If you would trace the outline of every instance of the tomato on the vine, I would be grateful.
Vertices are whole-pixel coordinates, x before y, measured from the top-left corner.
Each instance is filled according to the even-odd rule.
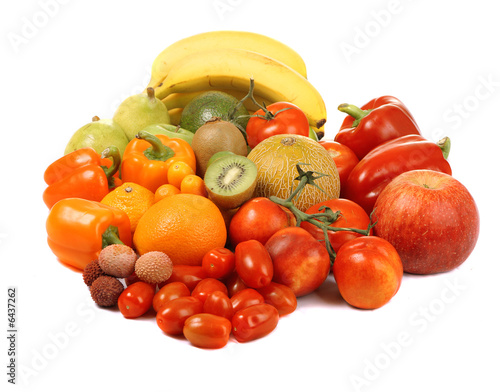
[[[155,290],[152,285],[141,281],[132,284],[125,289],[120,295],[118,299],[118,307],[123,316],[127,318],[136,318],[141,316],[147,312],[151,308],[153,300],[155,294]]]
[[[246,126],[247,140],[249,147],[253,148],[263,140],[271,136],[282,134],[293,134],[305,136],[309,136],[309,125],[307,117],[299,107],[291,103],[285,102],[276,102],[266,107],[266,112],[262,109],[257,110],[250,118]]]
[[[336,165],[340,180],[341,184],[341,194],[343,187],[344,189],[348,177],[353,168],[358,164],[359,160],[355,153],[348,147],[336,141],[323,139],[318,142],[321,145],[327,150],[329,154],[332,158]]]

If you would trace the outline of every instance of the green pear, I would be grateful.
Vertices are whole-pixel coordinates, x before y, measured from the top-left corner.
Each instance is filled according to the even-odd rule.
[[[111,119],[101,119],[97,116],[93,117],[91,122],[83,126],[74,133],[67,145],[64,153],[67,154],[78,149],[85,147],[91,147],[99,154],[101,154],[103,150],[112,145],[116,146],[123,157],[123,153],[129,141],[122,128],[115,122]]]
[[[167,109],[161,100],[155,97],[154,89],[149,87],[146,93],[136,94],[125,99],[118,107],[113,116],[113,120],[121,126],[129,140],[135,138],[136,134],[148,126],[154,124],[159,124],[170,123],[170,117]]]
[[[153,124],[155,125],[150,125],[143,129],[143,130],[148,132],[154,135],[162,134],[167,136],[171,138],[178,138],[182,139],[186,141],[191,145],[193,138],[194,134],[191,132],[180,127],[181,126],[177,126],[170,124]]]

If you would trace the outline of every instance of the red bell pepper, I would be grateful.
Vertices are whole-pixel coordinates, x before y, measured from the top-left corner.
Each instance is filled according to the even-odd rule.
[[[103,151],[102,157],[94,150],[88,147],[79,149],[65,155],[48,166],[44,174],[44,180],[48,185],[43,194],[43,200],[49,209],[58,201],[65,198],[76,197],[96,201],[101,201],[104,196],[113,188],[120,184],[119,178],[113,177],[117,172],[121,162],[119,150],[116,147],[112,146]],[[108,158],[112,158],[111,164]]]
[[[420,134],[419,129],[413,117],[407,108],[401,101],[394,97],[390,96],[383,96],[372,100],[360,108],[350,104],[341,104],[337,109],[350,115],[344,119],[339,131],[334,140],[351,148],[360,160],[370,151],[379,145],[385,142],[405,135],[414,134]]]
[[[425,169],[438,171],[451,175],[451,167],[447,160],[450,148],[450,140],[447,136],[437,143],[427,140],[420,135],[406,135],[381,144],[366,155],[350,173],[343,191],[343,197],[351,200],[362,206],[369,215],[372,211],[379,194],[392,179],[404,172],[419,169]]]

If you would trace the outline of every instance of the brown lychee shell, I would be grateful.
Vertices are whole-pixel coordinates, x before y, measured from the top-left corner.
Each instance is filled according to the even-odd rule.
[[[95,280],[99,277],[105,275],[105,273],[101,268],[97,259],[95,259],[89,263],[84,267],[83,274],[83,279],[85,284],[90,287]]]
[[[151,251],[139,257],[135,264],[135,272],[138,278],[143,281],[152,284],[161,283],[169,279],[173,271],[173,264],[170,258],[164,252],[156,251]]]
[[[118,298],[123,291],[124,287],[122,283],[116,278],[111,276],[105,276],[105,275],[97,278],[92,284],[90,288],[90,293],[92,298],[96,303],[98,305],[104,307],[111,307],[117,305]]]

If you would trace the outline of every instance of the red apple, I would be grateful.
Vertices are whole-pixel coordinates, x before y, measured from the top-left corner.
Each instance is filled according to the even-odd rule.
[[[416,274],[429,274],[450,271],[464,262],[475,247],[479,233],[479,213],[474,200],[464,185],[450,175],[430,170],[414,170],[402,174],[393,179],[381,193],[375,204],[374,221],[377,222],[374,228],[375,235],[387,240],[395,247],[401,258],[405,272]]]

